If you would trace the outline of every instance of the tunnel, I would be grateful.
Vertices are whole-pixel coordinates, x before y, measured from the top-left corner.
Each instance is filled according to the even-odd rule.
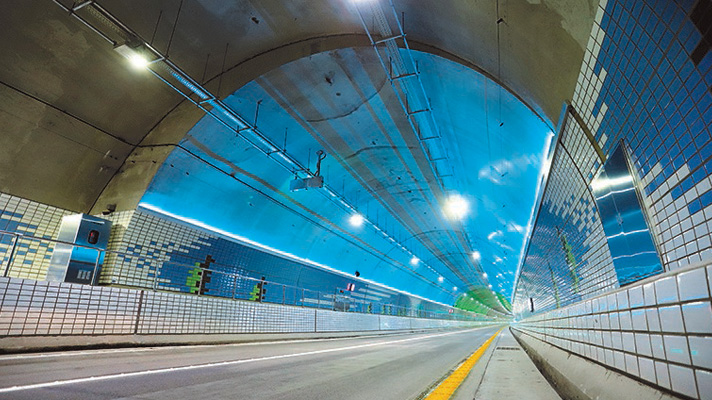
[[[0,398],[24,399],[205,398],[278,399],[712,399],[712,0],[154,0],[28,0],[6,4],[0,18],[0,269]]]

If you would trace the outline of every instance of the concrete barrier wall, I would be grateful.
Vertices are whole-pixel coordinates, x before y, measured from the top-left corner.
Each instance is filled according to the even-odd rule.
[[[712,285],[712,263],[708,262],[667,273],[641,281],[621,289],[559,309],[547,312],[516,322],[512,327],[519,332],[569,352],[588,359],[653,386],[697,399],[712,399],[712,310],[710,292]]]

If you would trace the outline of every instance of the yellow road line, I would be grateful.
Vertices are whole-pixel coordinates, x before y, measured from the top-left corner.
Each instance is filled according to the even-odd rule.
[[[468,375],[476,363],[496,337],[504,328],[501,328],[481,346],[464,362],[434,390],[424,399],[427,400],[448,400]]]

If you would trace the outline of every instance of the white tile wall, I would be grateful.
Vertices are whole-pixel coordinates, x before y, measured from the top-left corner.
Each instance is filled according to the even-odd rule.
[[[344,312],[252,302],[165,292],[141,291],[119,288],[91,286],[65,283],[44,282],[26,279],[0,277],[0,336],[134,334],[284,333],[303,332],[390,330],[483,326],[490,323],[387,316]]]
[[[533,316],[512,324],[515,329],[568,351],[603,363],[610,367],[638,377],[652,384],[693,398],[710,399],[712,383],[712,303],[710,297],[710,262],[671,271],[642,281],[616,291],[558,309]]]

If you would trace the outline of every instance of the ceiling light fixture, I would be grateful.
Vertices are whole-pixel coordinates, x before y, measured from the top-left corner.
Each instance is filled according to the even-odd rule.
[[[360,227],[364,224],[365,220],[363,216],[359,214],[354,214],[349,218],[349,222],[352,226],[356,227]]]
[[[481,259],[481,255],[479,251],[476,250],[472,252],[472,256],[475,261],[479,261]]]
[[[419,265],[418,264],[420,260],[416,257],[412,257],[410,261],[410,264],[413,266]]]
[[[438,282],[442,283],[444,281],[444,277],[443,276],[439,276],[438,278]]]
[[[149,66],[149,61],[139,50],[140,46],[136,46],[132,47],[129,44],[125,43],[115,47],[114,50],[118,53],[125,57],[134,68],[139,69],[145,69]]]
[[[458,194],[455,194],[448,197],[445,202],[444,207],[444,215],[450,219],[457,220],[463,219],[467,215],[469,211],[469,202],[465,198]]]

